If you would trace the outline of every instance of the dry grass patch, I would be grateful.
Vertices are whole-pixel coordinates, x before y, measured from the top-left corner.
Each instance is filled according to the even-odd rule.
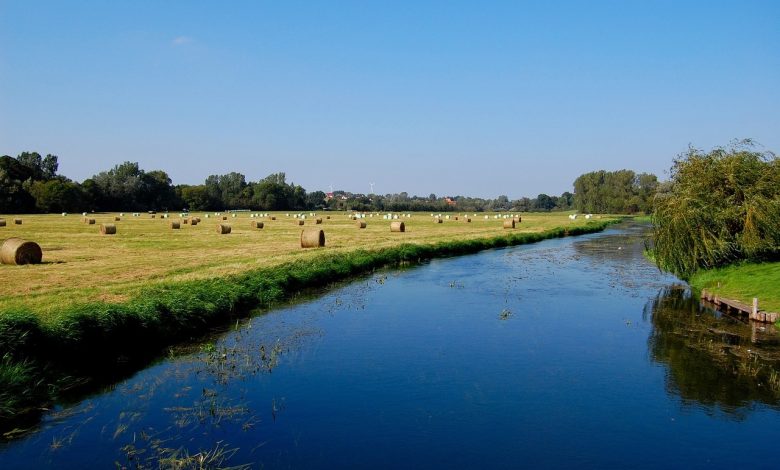
[[[402,243],[429,244],[444,241],[485,238],[504,234],[502,219],[484,218],[485,214],[471,215],[472,223],[450,220],[434,225],[430,213],[413,213],[411,218],[403,218],[405,233],[392,233],[389,228],[390,222],[380,216],[366,217],[367,227],[359,231],[347,213],[333,212],[316,227],[324,229],[327,239],[326,247],[313,250],[302,250],[300,244],[301,227],[283,213],[276,213],[266,218],[263,230],[252,229],[248,212],[229,219],[232,230],[229,235],[219,235],[214,227],[222,217],[206,219],[199,225],[181,225],[179,230],[171,230],[170,221],[163,218],[125,217],[116,222],[114,213],[90,215],[99,224],[115,223],[118,232],[110,237],[102,236],[93,226],[85,225],[77,215],[24,215],[24,225],[8,225],[0,230],[0,239],[16,237],[37,242],[43,250],[43,264],[32,266],[0,266],[0,312],[13,307],[27,307],[45,317],[61,309],[90,300],[121,302],[132,298],[143,288],[156,283],[218,278],[301,259],[312,259],[324,253],[391,247]],[[550,214],[523,214],[523,220],[513,232],[539,232],[556,227],[585,226],[586,220],[569,221],[567,213]]]

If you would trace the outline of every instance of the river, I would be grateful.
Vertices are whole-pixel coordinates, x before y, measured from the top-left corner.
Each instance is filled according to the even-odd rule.
[[[746,468],[777,468],[773,436],[780,427],[778,345],[774,327],[763,328],[698,307],[684,283],[660,271],[641,255],[646,226],[625,224],[599,233],[433,261],[407,269],[378,272],[254,316],[198,344],[178,348],[149,367],[93,395],[62,404],[47,412],[35,430],[0,446],[0,468],[157,468],[178,465],[188,468],[248,465],[252,468]]]

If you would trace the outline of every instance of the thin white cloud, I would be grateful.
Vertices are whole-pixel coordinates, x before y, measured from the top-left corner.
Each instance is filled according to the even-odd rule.
[[[175,38],[171,41],[171,42],[173,46],[181,46],[189,44],[193,42],[194,41],[192,37],[186,36],[179,36]]]

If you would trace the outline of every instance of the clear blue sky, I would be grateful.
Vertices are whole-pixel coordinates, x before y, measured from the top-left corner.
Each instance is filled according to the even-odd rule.
[[[726,144],[733,138],[753,137],[768,149],[780,152],[780,1],[409,1],[212,1],[70,1],[0,0],[0,155],[29,150],[60,155],[60,172],[79,181],[125,160],[138,161],[145,170],[165,169],[176,183],[200,183],[209,175],[237,170],[253,181],[280,170],[309,190],[335,188],[367,193],[372,181],[377,193],[495,196],[505,194],[512,198],[564,192],[578,175],[589,170],[627,168],[665,175],[673,158],[690,144],[703,148]]]

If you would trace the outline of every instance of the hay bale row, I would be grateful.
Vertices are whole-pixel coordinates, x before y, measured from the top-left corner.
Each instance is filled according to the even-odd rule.
[[[391,232],[405,232],[405,222],[395,221],[390,223]]]
[[[100,227],[100,233],[103,235],[112,235],[116,234],[116,228],[115,224],[101,224]]]
[[[321,247],[325,247],[325,238],[324,231],[320,229],[308,229],[301,232],[300,242],[302,248]]]
[[[37,243],[17,238],[9,238],[4,242],[0,248],[0,262],[3,264],[13,265],[38,264],[42,261],[42,251],[40,247]]]
[[[226,224],[219,224],[216,226],[216,230],[218,234],[230,234],[232,229],[230,225]]]

